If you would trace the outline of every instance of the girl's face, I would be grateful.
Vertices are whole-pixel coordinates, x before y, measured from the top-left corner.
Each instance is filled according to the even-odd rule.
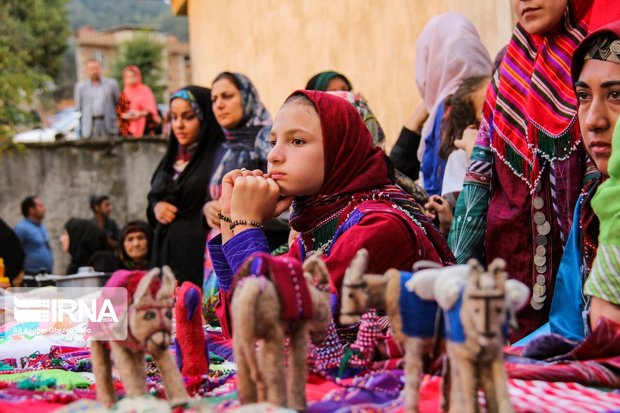
[[[177,98],[172,101],[170,105],[170,115],[172,129],[176,138],[181,146],[186,146],[198,140],[200,129],[200,121],[197,114],[194,111],[189,102],[184,99]]]
[[[612,142],[614,126],[620,115],[620,64],[616,63],[591,59],[585,62],[575,85],[576,95],[579,103],[578,112],[579,123],[585,147],[598,169],[603,175],[608,176],[608,164],[612,151]]]
[[[138,76],[131,70],[125,70],[123,74],[123,81],[125,85],[129,85],[131,86],[136,84],[138,80]]]
[[[68,253],[69,251],[70,241],[68,232],[64,229],[59,238],[60,243],[63,251],[67,252]]]
[[[320,120],[316,111],[305,104],[298,101],[294,101],[285,104],[279,111],[275,119],[270,135],[272,149],[268,155],[268,171],[279,186],[283,196],[304,196],[316,194],[322,186],[324,178],[324,165],[323,138]]]
[[[140,231],[139,231],[129,233],[124,239],[123,242],[123,247],[129,257],[133,260],[137,262],[141,261],[145,259],[148,253],[148,241],[145,233]]]
[[[239,124],[243,117],[243,105],[240,91],[230,79],[223,78],[213,83],[211,93],[212,108],[217,121],[221,127],[228,129],[233,129]]]
[[[556,26],[566,10],[568,0],[512,0],[513,5],[513,9],[517,17],[518,21],[528,33],[535,35],[544,35]]]

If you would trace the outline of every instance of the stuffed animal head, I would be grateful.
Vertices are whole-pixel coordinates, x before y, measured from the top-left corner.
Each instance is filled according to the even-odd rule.
[[[171,343],[172,315],[173,300],[176,280],[169,267],[164,266],[161,279],[159,278],[160,270],[155,268],[141,278],[133,294],[128,310],[128,322],[129,336],[148,352],[153,353],[165,351]]]
[[[479,263],[473,259],[468,262],[472,270],[463,293],[463,302],[461,312],[461,320],[469,320],[473,327],[473,331],[466,331],[466,335],[474,334],[478,344],[482,347],[487,347],[491,345],[504,344],[505,325],[507,321],[506,282],[507,274],[505,270],[506,264],[504,260],[497,258],[489,266],[488,271],[485,272]]]
[[[367,269],[368,253],[366,249],[360,249],[351,262],[345,273],[342,286],[340,309],[340,322],[345,325],[359,323],[361,320],[361,315],[368,311],[368,306],[369,296],[367,288],[367,283],[364,276]]]
[[[315,254],[308,258],[303,264],[304,276],[309,284],[315,287],[316,291],[313,295],[313,317],[310,321],[310,336],[313,344],[318,344],[322,343],[328,333],[328,329],[332,321],[330,301],[330,275],[324,262],[321,258],[321,254]]]

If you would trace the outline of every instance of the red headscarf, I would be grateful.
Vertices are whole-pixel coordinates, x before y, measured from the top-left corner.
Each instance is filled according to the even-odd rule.
[[[128,71],[133,72],[137,78],[137,82],[133,85],[124,85],[123,93],[129,101],[129,110],[138,111],[146,110],[150,113],[155,121],[159,124],[160,120],[157,110],[156,101],[153,92],[147,85],[143,84],[140,69],[134,65],[128,65],[123,71],[123,75]],[[144,135],[147,117],[141,117],[137,119],[129,121],[129,130],[131,136],[140,137]]]
[[[290,223],[295,229],[301,232],[311,230],[314,226],[328,215],[343,208],[351,199],[350,195],[382,187],[391,183],[388,174],[387,166],[384,159],[384,153],[381,148],[373,146],[372,137],[359,114],[353,106],[342,98],[319,91],[299,90],[290,95],[303,95],[312,101],[319,115],[323,136],[324,158],[325,162],[324,181],[318,193],[309,197],[295,197]]]

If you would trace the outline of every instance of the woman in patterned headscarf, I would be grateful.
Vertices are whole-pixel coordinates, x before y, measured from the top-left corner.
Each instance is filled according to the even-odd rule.
[[[266,172],[267,164],[266,156],[270,149],[267,137],[272,123],[271,116],[261,101],[256,89],[250,80],[242,73],[222,72],[213,80],[211,102],[213,112],[225,135],[223,146],[225,150],[224,154],[211,179],[209,189],[212,201],[205,205],[204,213],[210,227],[217,230],[221,224],[218,215],[220,211],[218,200],[221,194],[221,182],[224,175],[232,170],[244,168],[251,170],[260,169]],[[287,240],[288,226],[272,222],[268,227],[270,244],[273,249]]]

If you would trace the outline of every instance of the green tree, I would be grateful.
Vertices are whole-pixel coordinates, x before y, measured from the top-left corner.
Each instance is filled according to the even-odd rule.
[[[54,77],[58,74],[63,53],[66,47],[68,37],[70,32],[66,6],[67,0],[3,0],[0,9],[0,153],[8,148],[10,138],[16,125],[26,123],[31,120],[28,111],[24,109],[37,92],[43,91],[50,86]]]
[[[69,0],[69,16],[72,27],[76,29],[87,24],[98,30],[107,29],[121,25],[145,25],[154,26],[157,30],[174,35],[182,41],[188,42],[188,25],[186,16],[172,16],[170,4],[164,1],[150,0]]]
[[[113,64],[113,76],[122,86],[122,70],[129,65],[135,65],[140,69],[143,83],[151,88],[158,102],[163,101],[163,93],[167,87],[160,82],[162,72],[161,67],[163,46],[149,39],[147,32],[124,43],[120,46],[120,54]]]

